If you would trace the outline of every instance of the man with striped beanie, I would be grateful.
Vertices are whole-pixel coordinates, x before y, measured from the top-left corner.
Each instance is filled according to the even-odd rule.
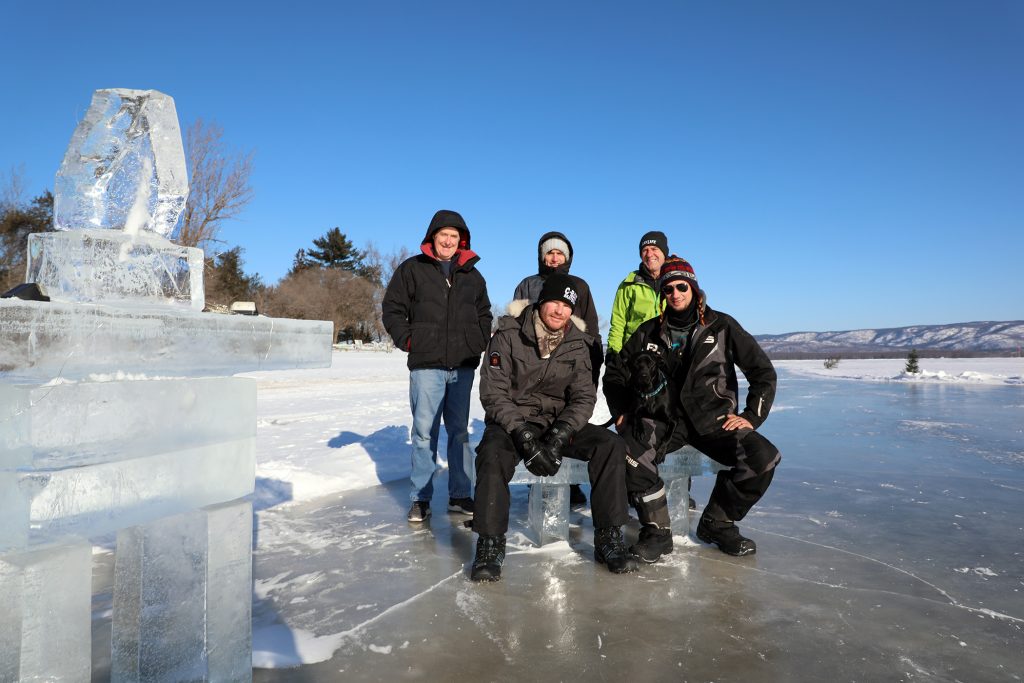
[[[604,378],[604,392],[617,428],[627,444],[627,491],[642,524],[638,542],[630,549],[641,561],[654,562],[673,549],[665,487],[657,469],[666,454],[688,444],[730,469],[721,471],[697,527],[697,537],[730,555],[741,556],[756,552],[756,542],[741,535],[736,525],[766,492],[781,456],[777,448],[756,430],[764,423],[774,400],[777,377],[770,360],[752,336],[731,316],[710,309],[692,266],[685,260],[673,255],[662,266],[657,283],[663,309],[661,315],[642,324],[626,342],[618,355],[610,358]],[[673,421],[637,415],[637,394],[631,383],[631,359],[642,353],[653,353],[664,363]],[[736,366],[749,382],[744,409],[740,410]]]

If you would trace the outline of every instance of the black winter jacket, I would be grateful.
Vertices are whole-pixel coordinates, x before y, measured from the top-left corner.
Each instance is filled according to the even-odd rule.
[[[456,253],[452,260],[450,280],[446,278],[439,262],[433,255],[430,228],[421,248],[422,253],[406,260],[396,269],[386,289],[382,303],[382,319],[384,326],[398,348],[408,352],[407,365],[410,370],[431,368],[450,369],[461,367],[477,367],[488,341],[493,317],[484,278],[474,267],[480,258],[467,248]]]
[[[509,307],[512,315],[500,317],[498,328],[488,346],[485,366],[481,371],[480,398],[485,411],[485,422],[497,424],[508,432],[528,422],[539,424],[546,429],[557,419],[564,421],[575,431],[582,429],[590,419],[596,403],[596,388],[592,381],[589,348],[594,339],[580,329],[586,325],[576,317],[567,328],[562,342],[547,359],[540,358],[533,318],[534,306],[520,300]]]
[[[659,317],[643,323],[626,342],[619,354],[611,354],[604,377],[604,391],[610,411],[615,416],[630,412],[634,409],[635,394],[630,382],[630,359],[636,354],[646,350],[657,352],[664,360],[678,396],[675,404],[689,419],[701,436],[711,436],[722,431],[721,426],[729,413],[737,414],[750,422],[756,429],[766,420],[775,396],[777,375],[771,362],[754,338],[731,316],[705,308],[703,325],[698,321],[687,342],[690,353],[671,351],[671,342],[663,332],[663,320]],[[749,384],[744,411],[738,411],[738,384],[734,366],[739,366]]]

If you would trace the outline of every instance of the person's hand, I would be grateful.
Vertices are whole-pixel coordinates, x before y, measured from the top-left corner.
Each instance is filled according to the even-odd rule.
[[[522,459],[529,472],[537,476],[548,476],[557,473],[560,463],[555,464],[547,447],[540,443],[539,429],[534,425],[528,423],[515,429],[511,434],[517,453]]]
[[[558,420],[554,422],[548,429],[546,433],[541,437],[541,442],[547,449],[552,458],[556,463],[556,469],[560,465],[563,455],[564,449],[568,447],[571,442],[575,432],[566,422]]]
[[[753,429],[753,425],[747,419],[735,414],[728,414],[726,419],[722,426],[724,430],[729,431],[740,429]]]
[[[511,436],[517,453],[524,461],[533,456],[540,448],[539,438],[540,434],[539,428],[535,425],[526,423],[512,430]]]

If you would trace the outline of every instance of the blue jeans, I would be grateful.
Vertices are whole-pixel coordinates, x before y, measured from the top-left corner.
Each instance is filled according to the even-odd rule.
[[[430,501],[433,494],[433,477],[436,462],[440,424],[443,417],[448,439],[447,452],[450,498],[471,498],[472,483],[469,474],[472,470],[472,452],[468,447],[468,425],[470,401],[475,372],[474,368],[459,368],[454,370],[436,369],[414,369],[410,375],[410,401],[413,420],[412,433],[412,463],[410,501]]]

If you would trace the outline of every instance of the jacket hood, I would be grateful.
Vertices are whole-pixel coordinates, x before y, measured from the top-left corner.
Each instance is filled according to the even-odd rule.
[[[452,259],[455,268],[461,268],[468,264],[475,264],[480,258],[474,251],[467,249],[464,250],[460,249],[455,254]],[[425,256],[434,261],[438,261],[437,257],[434,252],[432,242],[421,243],[421,251]]]
[[[435,233],[442,228],[449,227],[457,229],[460,236],[459,250],[469,250],[471,245],[470,242],[470,232],[462,216],[457,212],[449,210],[439,210],[434,215],[430,222],[421,244],[425,245],[432,244],[433,238]]]
[[[571,242],[563,233],[552,231],[542,235],[538,241],[538,274],[545,276],[557,272],[564,273],[568,273],[571,267],[573,258],[573,247]],[[566,262],[562,265],[555,268],[551,268],[544,263],[544,255],[541,251],[541,246],[546,240],[554,238],[564,241],[567,246],[569,251],[566,255]]]
[[[527,309],[537,306],[527,299],[515,300],[508,304],[507,311],[507,316],[517,320]],[[586,334],[587,330],[586,322],[574,314],[570,318],[575,327]],[[517,326],[522,323],[517,322]]]
[[[463,266],[472,259],[479,259],[478,255],[470,249],[470,232],[463,218],[458,212],[447,210],[439,210],[433,216],[421,244],[421,251],[430,258],[437,259],[433,249],[433,237],[438,230],[447,227],[454,228],[459,231],[460,239],[458,249],[452,260],[458,268]]]

